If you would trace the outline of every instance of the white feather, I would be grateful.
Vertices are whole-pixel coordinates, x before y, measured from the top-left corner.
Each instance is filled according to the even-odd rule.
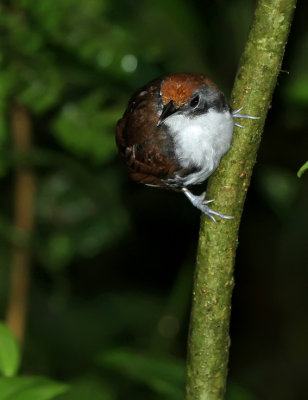
[[[175,114],[168,117],[164,122],[168,126],[174,141],[176,156],[182,168],[187,168],[195,166],[200,170],[185,177],[177,177],[177,180],[181,181],[184,185],[188,185],[200,183],[209,177],[217,167],[221,158],[229,149],[231,144],[234,124],[232,115],[229,111],[219,112],[211,109],[203,115],[188,117],[187,115]]]

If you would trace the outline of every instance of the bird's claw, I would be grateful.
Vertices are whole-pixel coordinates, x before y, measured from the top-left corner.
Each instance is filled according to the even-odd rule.
[[[200,196],[193,195],[196,196],[197,198],[201,198],[200,199],[203,204],[208,204],[214,202],[214,198],[213,200],[205,200],[206,192],[205,190]]]
[[[183,192],[193,205],[210,218],[216,223],[217,222],[214,216],[217,216],[224,219],[231,219],[235,218],[232,216],[228,216],[224,214],[215,211],[208,207],[207,204],[208,204],[214,201],[215,200],[205,200],[205,192],[200,195],[195,195],[188,190],[187,188],[183,188],[182,190]]]
[[[260,117],[255,117],[250,115],[244,114],[240,114],[240,110],[241,111],[243,107],[242,107],[237,110],[233,110],[232,113],[233,118],[239,118],[248,119],[252,119],[257,120],[255,119],[260,119]],[[243,126],[235,122],[234,125],[238,127],[243,128]]]

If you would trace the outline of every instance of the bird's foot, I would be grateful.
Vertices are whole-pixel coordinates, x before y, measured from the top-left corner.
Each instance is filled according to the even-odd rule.
[[[200,195],[195,195],[186,188],[182,188],[183,192],[193,205],[210,218],[216,223],[216,220],[214,216],[217,216],[221,218],[227,219],[231,219],[235,218],[232,216],[228,216],[221,213],[215,211],[208,207],[207,204],[208,204],[214,201],[215,200],[205,200],[205,195],[206,193],[204,192]]]
[[[237,118],[252,119],[260,119],[260,117],[255,117],[250,115],[244,114],[240,114],[240,110],[241,111],[243,107],[242,107],[237,110],[233,110],[232,113],[233,118]],[[244,127],[238,123],[234,123],[234,125],[239,127],[242,128]]]

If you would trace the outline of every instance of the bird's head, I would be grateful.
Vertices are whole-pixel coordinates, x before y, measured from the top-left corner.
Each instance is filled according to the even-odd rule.
[[[230,111],[230,108],[224,95],[211,80],[211,79],[202,74],[186,73],[176,73],[162,79],[160,91],[161,113],[158,122],[158,126],[164,123],[168,117],[175,114],[184,116],[188,118],[193,118],[202,114],[206,114],[211,109],[214,111],[221,112]]]

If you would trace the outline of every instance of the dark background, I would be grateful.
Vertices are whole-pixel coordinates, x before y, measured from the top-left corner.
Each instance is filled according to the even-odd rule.
[[[158,76],[178,71],[201,72],[211,76],[229,98],[237,67],[247,36],[255,5],[251,0],[217,1],[160,0],[138,1],[86,0],[60,0],[46,1],[17,0],[0,2],[1,55],[0,96],[0,208],[0,312],[4,319],[9,291],[9,274],[14,232],[14,167],[11,134],[12,104],[23,104],[32,124],[33,150],[30,160],[36,177],[35,229],[31,237],[32,268],[22,372],[73,382],[76,394],[89,393],[90,399],[179,399],[184,388],[186,346],[192,278],[199,226],[199,212],[181,195],[145,187],[130,181],[116,151],[114,135],[116,121],[120,118],[132,93],[140,86]],[[308,362],[307,272],[308,174],[298,178],[296,172],[307,159],[308,50],[307,3],[299,2],[260,149],[242,219],[236,263],[231,330],[231,348],[228,398],[241,400],[266,399],[292,400],[306,398]]]

